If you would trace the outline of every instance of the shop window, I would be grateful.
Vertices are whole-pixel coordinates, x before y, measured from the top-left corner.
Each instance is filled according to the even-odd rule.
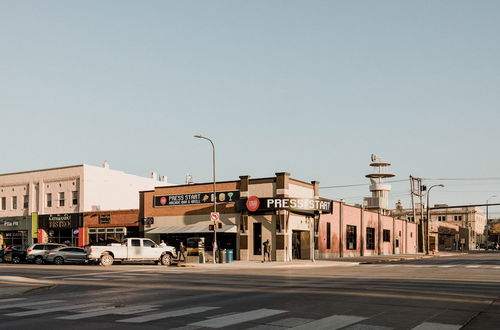
[[[46,207],[52,207],[52,195],[51,193],[47,193],[46,196]]]
[[[6,203],[7,205],[6,197],[2,197],[1,200],[1,205],[2,203],[1,207],[2,205],[2,210],[6,210]]]
[[[348,225],[347,224],[346,242],[346,246],[348,250],[356,250],[357,248],[357,230],[356,226]]]
[[[12,209],[15,210],[17,209],[17,196],[13,196],[12,199]]]
[[[24,209],[27,209],[29,206],[29,195],[24,195],[23,206]]]
[[[59,206],[61,207],[65,206],[65,194],[64,192],[60,192],[59,195]]]
[[[331,224],[332,223],[328,222],[326,224],[326,249],[331,249]]]
[[[72,205],[78,205],[78,191],[73,191],[72,194]]]
[[[390,239],[390,230],[385,230],[384,228],[383,233],[383,240],[384,242],[388,242],[392,241]]]
[[[454,221],[462,221],[462,216],[461,215],[459,216],[454,216]]]
[[[366,249],[369,250],[374,250],[375,248],[375,228],[371,227],[367,227],[366,230]]]

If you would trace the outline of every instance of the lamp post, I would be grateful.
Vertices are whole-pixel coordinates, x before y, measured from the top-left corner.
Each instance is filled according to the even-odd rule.
[[[430,239],[429,227],[430,215],[429,198],[430,192],[432,188],[437,187],[444,187],[444,185],[442,184],[437,184],[439,185],[434,185],[428,188],[427,193],[427,210],[426,229],[426,237],[427,241],[426,248],[426,252],[427,256],[429,254],[430,246]]]
[[[492,197],[493,198],[497,197],[497,195],[493,195],[489,197],[486,202],[486,221],[488,226],[489,218],[489,206],[488,208],[489,201]],[[499,240],[499,237],[497,234],[497,244]]]
[[[216,187],[215,156],[215,146],[212,140],[208,138],[201,135],[195,135],[194,138],[204,139],[210,142],[212,147],[212,157],[213,165],[212,163],[213,181],[213,195],[214,207],[213,212],[216,213],[217,211],[217,206]],[[216,221],[214,219],[214,231],[213,252],[213,262],[215,265],[216,261],[217,239]]]

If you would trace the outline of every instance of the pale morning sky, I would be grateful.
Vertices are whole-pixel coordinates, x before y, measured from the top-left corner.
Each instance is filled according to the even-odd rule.
[[[492,178],[488,180],[427,180],[428,184],[444,183],[447,187],[433,189],[432,203],[484,203],[490,196],[500,194],[500,160],[498,130],[500,119],[500,1],[492,1],[144,1],[0,1],[0,137],[3,146],[0,164],[0,173],[12,172],[85,163],[99,166],[107,159],[113,168],[145,177],[153,170],[169,177],[170,182],[183,183],[187,172],[193,175],[195,182],[211,181],[211,150],[208,142],[193,138],[194,134],[204,134],[216,141],[218,180],[234,180],[240,175],[265,178],[283,170],[304,181],[319,180],[322,186],[368,184],[370,154],[374,153],[391,162],[395,180],[407,179],[410,174],[427,178]],[[367,186],[321,190],[323,196],[358,204],[369,194]],[[408,182],[394,183],[390,204],[400,199],[408,206]],[[500,215],[500,207],[489,210]],[[489,201],[500,202],[500,196]]]

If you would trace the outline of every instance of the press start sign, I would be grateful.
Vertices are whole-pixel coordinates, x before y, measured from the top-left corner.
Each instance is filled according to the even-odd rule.
[[[332,200],[321,198],[313,198],[309,199],[299,198],[259,198],[255,196],[250,196],[246,202],[246,209],[251,212],[279,209],[286,209],[300,211],[319,211],[323,213],[332,213]]]

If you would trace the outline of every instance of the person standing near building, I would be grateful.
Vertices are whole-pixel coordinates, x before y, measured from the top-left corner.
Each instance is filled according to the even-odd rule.
[[[163,241],[165,240],[161,240],[161,243],[158,245],[162,248],[166,248],[167,246],[165,242]]]
[[[271,246],[268,238],[263,244],[263,262],[267,261],[266,260],[266,254],[268,258],[268,261],[272,261],[271,260],[270,256]]]
[[[184,246],[183,242],[180,242],[178,258],[179,263],[181,261],[181,257],[182,257],[182,261],[186,262],[185,250],[185,246]]]

